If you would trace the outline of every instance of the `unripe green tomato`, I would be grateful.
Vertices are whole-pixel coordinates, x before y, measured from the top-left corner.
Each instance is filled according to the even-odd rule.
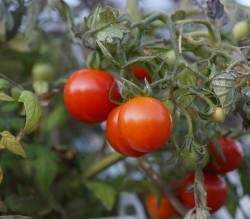
[[[250,31],[250,28],[248,22],[246,20],[242,20],[242,21],[237,22],[234,26],[232,31],[234,38],[238,40],[239,39],[243,38],[243,37],[247,36]]]
[[[51,81],[53,78],[54,74],[54,70],[52,66],[50,64],[46,63],[38,63],[34,65],[32,69],[32,76],[34,81],[39,80]]]
[[[211,120],[214,122],[221,123],[223,123],[225,119],[225,113],[223,108],[221,107],[216,107],[211,116]]]
[[[196,162],[197,156],[195,151],[193,149],[190,153],[187,147],[185,147],[182,152],[182,154],[179,159],[179,160],[183,167],[184,168],[189,171],[191,171],[195,170],[196,166]],[[209,160],[209,154],[206,150],[206,152],[204,156],[202,165],[204,168],[207,164]]]
[[[174,50],[169,50],[171,51],[168,51],[163,54],[163,58],[166,59],[167,64],[171,67],[172,67],[174,66],[176,62],[176,58]]]

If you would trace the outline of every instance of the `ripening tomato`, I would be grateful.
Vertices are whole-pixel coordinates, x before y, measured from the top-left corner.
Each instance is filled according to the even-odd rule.
[[[210,209],[211,207],[210,213],[212,213],[216,211],[224,205],[226,201],[227,197],[227,187],[225,182],[223,178],[218,175],[213,174],[204,172],[204,181],[205,189],[207,193],[207,205]],[[193,173],[189,173],[183,180],[180,186],[179,191],[180,200],[186,207],[190,208],[194,208],[195,206],[195,201],[193,187],[195,174]]]
[[[225,113],[223,108],[221,107],[216,107],[211,115],[211,120],[214,122],[219,123],[223,123],[225,119]]]
[[[113,90],[112,95],[113,100],[119,100],[120,96],[118,86],[115,82],[115,78],[106,71],[90,69],[82,69],[74,72],[68,80],[65,86],[64,91],[64,99],[66,107],[71,115],[80,121],[88,123],[99,123],[105,120],[110,112],[116,105],[110,101],[109,96],[110,90],[113,84],[115,83]]]
[[[106,133],[107,139],[109,143],[116,151],[125,156],[138,157],[144,155],[145,153],[137,151],[131,148],[126,140],[120,133],[118,129],[118,117],[121,109],[123,105],[120,105],[112,110],[109,115],[107,119],[106,126]]]
[[[219,137],[218,139],[217,137],[218,146],[221,151],[222,152],[225,159],[224,161],[223,157],[219,154],[221,153],[217,150],[216,145],[214,145],[212,141],[208,142],[208,150],[210,151],[211,157],[210,155],[211,158],[208,164],[208,167],[218,173],[226,173],[233,170],[237,169],[240,166],[243,159],[243,150],[241,145],[239,142],[228,137]]]
[[[158,206],[157,199],[153,193],[149,193],[146,199],[146,207],[148,212],[153,219],[169,219],[173,217],[173,216],[177,216],[178,214],[177,212],[168,199],[164,194],[162,194],[159,205]]]
[[[172,130],[172,120],[171,115],[166,107],[158,100],[154,98],[148,97],[137,97],[126,102],[123,106],[120,112],[118,120],[118,127],[121,134],[127,141],[131,147],[135,150],[143,152],[150,152],[154,151],[163,147],[169,138],[171,134]]]
[[[144,79],[145,77],[150,84],[152,81],[151,77],[147,71],[146,69],[141,66],[132,66],[130,67],[133,72],[135,77],[140,81],[144,81]]]

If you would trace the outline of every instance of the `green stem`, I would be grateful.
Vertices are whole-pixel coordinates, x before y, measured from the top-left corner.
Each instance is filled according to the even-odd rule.
[[[146,158],[143,157],[138,159],[139,164],[148,177],[152,180],[152,182],[156,184],[164,193],[168,198],[171,203],[175,208],[181,215],[182,216],[184,216],[186,212],[186,210],[185,208],[175,195],[172,192],[164,182],[158,173],[154,171],[151,165]]]
[[[84,180],[85,179],[89,179],[92,178],[99,173],[112,165],[125,158],[125,157],[118,153],[113,153],[115,154],[110,154],[100,159],[96,159],[96,162],[92,163],[83,175]]]
[[[207,20],[190,19],[189,19],[187,20],[182,20],[176,21],[176,24],[182,25],[189,24],[195,24],[193,23],[199,24],[203,24],[207,29],[210,37],[209,38],[212,44],[216,44],[217,40],[217,38],[215,34],[209,21]]]

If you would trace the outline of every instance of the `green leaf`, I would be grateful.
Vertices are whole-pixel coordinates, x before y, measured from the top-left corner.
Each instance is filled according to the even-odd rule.
[[[181,107],[185,108],[189,106],[193,101],[195,97],[194,95],[191,95],[191,93],[183,88],[178,88],[174,93],[174,97]],[[196,83],[196,77],[195,73],[190,70],[186,69],[185,69],[178,73],[177,78],[177,79],[181,84],[194,86]]]
[[[127,17],[123,15],[123,17],[119,10],[109,7],[102,9],[101,5],[97,4],[91,11],[88,17],[84,19],[86,25],[89,29],[88,33],[92,33],[87,36],[89,37],[85,37],[85,40],[88,40],[90,44],[91,43],[95,42],[96,40],[101,41],[106,41],[109,43],[114,43],[116,39],[122,39],[126,33],[130,32],[130,22],[129,22]]]
[[[218,74],[212,79],[211,84],[215,93],[221,104],[226,114],[228,114],[232,112],[235,109],[236,93],[235,87],[237,83],[237,77],[236,73],[232,72],[223,72],[220,74]]]
[[[238,169],[239,173],[242,186],[243,190],[243,193],[246,194],[250,195],[250,188],[249,184],[250,178],[250,171],[249,173],[250,165],[250,158],[248,157],[247,156],[243,162],[242,166],[243,167]]]
[[[28,5],[27,9],[26,24],[25,36],[29,39],[29,38],[34,30],[36,26],[38,16],[44,5],[44,1],[31,1]]]
[[[25,152],[23,148],[15,136],[14,136],[8,131],[5,131],[1,132],[2,137],[0,143],[1,147],[2,146],[13,153],[17,155],[19,155],[25,158],[27,157]]]
[[[230,184],[232,183],[227,183],[227,196],[228,196],[226,204],[227,209],[230,213],[231,215],[235,215],[237,209],[238,203],[239,201],[237,197],[236,199],[237,195],[237,191],[235,190],[235,186],[233,185]]]
[[[24,104],[25,109],[26,113],[26,121],[24,129],[24,131],[28,132],[32,130],[36,125],[38,122],[40,118],[42,113],[42,109],[40,104],[37,98],[32,92],[25,90],[21,93],[21,94],[19,98],[19,102],[23,102]]]
[[[41,209],[46,207],[45,204],[47,203],[42,203],[42,199],[37,196],[37,197],[30,196],[26,197],[21,197],[14,194],[11,194],[5,198],[4,202],[11,211],[17,213],[28,215],[33,215],[40,211]],[[27,216],[25,219],[28,219]],[[21,218],[23,219],[25,218]]]
[[[95,196],[99,199],[108,210],[111,210],[114,204],[116,199],[117,193],[114,188],[102,182],[85,182],[86,187],[93,192]]]
[[[0,168],[0,185],[2,183],[3,177],[3,172],[1,166]]]
[[[4,93],[0,92],[0,101],[14,101],[14,99],[10,96]]]
[[[58,158],[55,153],[45,148],[39,148],[37,156],[33,162],[34,170],[35,170],[35,174],[37,181],[38,186],[41,192],[47,192],[50,188],[58,172]]]

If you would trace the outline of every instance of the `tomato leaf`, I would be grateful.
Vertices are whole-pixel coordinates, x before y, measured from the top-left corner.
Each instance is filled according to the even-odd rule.
[[[174,97],[179,104],[184,108],[188,107],[193,101],[195,97],[194,95],[190,95],[192,94],[188,91],[182,88],[178,88],[174,93]],[[191,85],[191,86],[196,84],[196,77],[195,73],[190,70],[184,69],[184,70],[180,72],[177,76],[177,80],[182,84],[187,85]]]
[[[2,183],[3,177],[3,172],[1,166],[0,168],[0,185]]]
[[[54,180],[58,171],[58,162],[57,164],[58,158],[55,153],[51,152],[49,149],[45,148],[39,148],[39,150],[37,150],[36,157],[33,162],[33,166],[35,171],[35,174],[37,181],[38,186],[41,192],[47,192],[50,188],[50,187]]]
[[[106,41],[109,43],[114,43],[115,39],[122,39],[124,35],[125,34],[129,32],[130,32],[130,23],[127,16],[122,15],[120,11],[116,9],[110,8],[112,7],[107,7],[103,10],[100,4],[97,4],[91,11],[88,17],[84,19],[86,25],[91,33],[85,40],[87,40],[91,43],[95,42],[96,40],[101,41]]]
[[[224,5],[219,1],[221,0],[208,0],[207,3],[207,15],[213,25],[217,28],[219,28],[227,24],[228,20],[228,16],[224,9]]]
[[[43,8],[45,2],[43,1],[31,1],[28,5],[27,9],[26,24],[25,36],[29,39],[29,38],[34,30],[36,26],[38,16]]]
[[[117,193],[114,188],[110,186],[103,182],[99,182],[95,181],[97,182],[85,182],[86,187],[91,190],[94,194],[102,203],[108,210],[111,210],[114,204],[116,199]]]
[[[0,92],[0,100],[3,101],[14,101],[14,99],[10,96],[4,93]]]
[[[214,76],[211,82],[211,84],[215,93],[221,104],[225,112],[225,114],[229,114],[230,113],[235,109],[236,93],[235,87],[237,83],[237,77],[236,73],[232,72],[223,72],[220,74],[216,74],[218,75]]]
[[[228,196],[226,204],[227,209],[230,213],[231,215],[235,215],[237,208],[239,200],[240,199],[236,198],[237,196],[237,192],[235,188],[235,185],[230,184],[232,183],[227,183],[227,190]]]
[[[24,158],[28,157],[27,156],[23,148],[15,136],[14,136],[8,131],[4,131],[2,132],[1,133],[2,137],[0,143],[1,146],[8,150],[17,155],[19,155]]]
[[[28,132],[32,130],[32,128],[34,128],[38,122],[40,118],[42,113],[42,109],[40,104],[37,98],[32,92],[25,90],[21,93],[21,94],[19,98],[19,102],[23,102],[24,104],[25,109],[26,113],[26,121],[24,129],[24,131]]]

